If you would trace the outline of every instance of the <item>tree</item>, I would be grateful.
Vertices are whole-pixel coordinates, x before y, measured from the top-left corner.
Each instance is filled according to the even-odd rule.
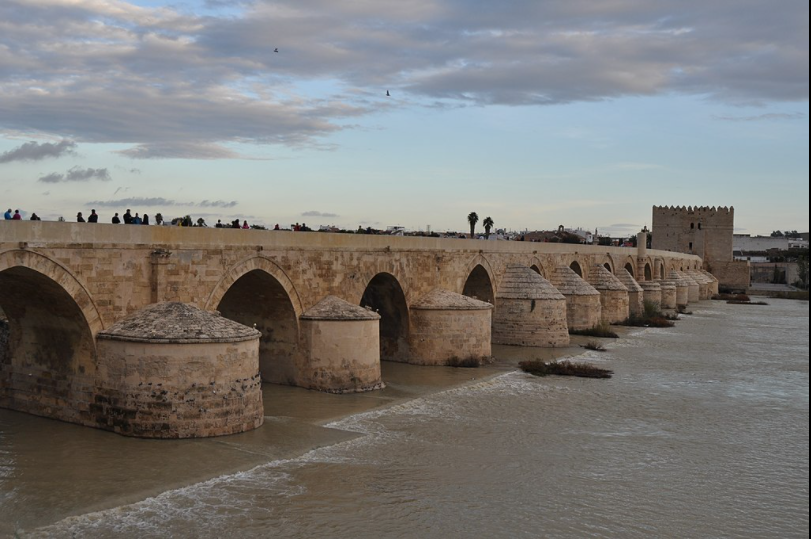
[[[494,220],[490,217],[489,216],[484,219],[483,224],[485,228],[487,238],[489,239],[490,234],[492,229],[494,226]]]
[[[479,220],[479,217],[476,212],[473,212],[468,215],[467,219],[470,226],[470,239],[475,239],[475,227]]]
[[[778,230],[777,231],[773,231],[771,234],[771,237],[783,237],[784,235],[782,231]]]

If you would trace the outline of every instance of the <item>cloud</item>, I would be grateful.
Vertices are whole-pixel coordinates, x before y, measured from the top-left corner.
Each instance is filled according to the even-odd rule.
[[[309,217],[332,218],[337,218],[341,216],[333,213],[328,213],[316,211],[308,211],[303,213],[302,212],[302,217]]]
[[[178,201],[161,197],[130,197],[112,200],[97,200],[86,203],[91,206],[104,207],[156,207],[189,206],[205,208],[233,208],[239,204],[235,201],[224,201],[220,200],[214,201],[204,200],[200,202],[188,201]]]
[[[111,177],[109,173],[108,169],[83,168],[76,166],[64,174],[58,173],[53,173],[40,177],[38,181],[44,183],[86,182],[95,180],[100,181],[111,181]]]
[[[134,159],[190,159],[207,160],[230,159],[254,159],[240,154],[218,144],[210,143],[180,142],[161,144],[141,144],[132,148],[116,152]]]
[[[714,116],[715,119],[723,121],[734,122],[747,122],[770,121],[795,120],[804,120],[808,117],[803,113],[768,113],[764,114],[747,116]]]
[[[0,132],[35,132],[82,142],[128,144],[122,153],[138,159],[244,159],[227,145],[246,144],[320,147],[327,136],[352,127],[349,120],[378,112],[417,105],[431,107],[477,105],[537,106],[638,96],[681,94],[707,96],[727,103],[752,105],[809,99],[808,1],[783,0],[777,10],[771,3],[731,0],[662,2],[657,0],[566,1],[508,0],[507,5],[479,0],[414,0],[399,3],[280,0],[209,0],[209,6],[224,6],[224,11],[196,13],[187,9],[141,7],[125,1],[70,0],[3,0],[0,11]],[[396,99],[385,99],[386,89],[391,89]]]
[[[38,143],[33,141],[25,143],[19,147],[4,153],[0,155],[0,164],[18,161],[38,161],[50,158],[57,158],[66,155],[73,155],[77,146],[76,142],[69,140],[63,140],[55,144],[53,143]]]

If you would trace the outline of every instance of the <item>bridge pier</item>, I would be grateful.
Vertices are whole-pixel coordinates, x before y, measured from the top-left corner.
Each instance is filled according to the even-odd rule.
[[[615,324],[620,323],[628,319],[630,312],[630,303],[628,290],[626,286],[606,268],[599,264],[595,264],[589,273],[588,282],[600,293],[601,307],[601,318],[604,323],[611,324]]]
[[[688,287],[688,301],[691,303],[698,303],[701,298],[700,286],[688,273],[681,271],[683,272],[679,272],[680,277],[687,283]]]
[[[644,291],[628,270],[623,268],[618,271],[618,279],[627,287],[629,298],[629,315],[641,314],[644,309]]]
[[[566,299],[552,284],[530,268],[511,264],[507,269],[497,294],[498,308],[494,314],[493,333],[493,343],[503,345],[552,348],[568,346],[570,342],[567,323],[567,312]]]
[[[386,386],[381,379],[379,322],[381,318],[377,313],[349,303],[334,296],[329,296],[301,315],[301,360],[294,385],[309,389],[333,393],[355,393],[381,389]]]
[[[654,281],[643,281],[639,283],[643,291],[644,302],[654,304],[661,308],[662,302],[662,292],[660,284]]]
[[[93,399],[89,407],[90,425],[124,435],[146,438],[191,438],[230,435],[254,429],[262,425],[264,416],[259,368],[259,332],[216,315],[183,303],[160,303],[148,307],[98,334],[98,360]]]
[[[559,266],[554,269],[551,280],[552,285],[566,298],[567,310],[567,322],[569,330],[584,330],[598,326],[602,318],[601,294],[573,271],[570,267]]]
[[[435,289],[411,305],[410,348],[410,356],[409,363],[421,365],[448,365],[453,366],[462,362],[481,364],[490,360],[492,356],[491,342],[493,305],[465,296],[441,289]]]
[[[656,280],[655,282],[659,283],[661,290],[661,303],[660,307],[663,309],[675,310],[678,306],[677,299],[677,286],[675,282],[670,280]]]
[[[689,285],[676,270],[672,270],[669,275],[669,281],[675,284],[677,288],[677,305],[680,309],[686,307],[689,303]]]

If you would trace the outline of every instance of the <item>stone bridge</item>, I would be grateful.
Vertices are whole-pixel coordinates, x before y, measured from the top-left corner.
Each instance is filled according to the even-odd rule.
[[[490,338],[502,344],[563,346],[569,337],[544,335],[547,324],[563,327],[609,319],[606,298],[615,280],[626,314],[634,311],[634,286],[702,271],[702,260],[694,255],[647,250],[642,236],[639,249],[558,244],[198,228],[40,222],[0,222],[0,307],[7,318],[8,345],[0,353],[0,406],[132,435],[162,437],[204,436],[244,431],[262,424],[256,403],[259,370],[264,381],[335,392],[362,391],[381,387],[380,359],[437,365],[490,354]],[[562,305],[561,310],[539,308],[546,301]],[[149,308],[168,302],[174,309]],[[245,366],[257,355],[258,367]],[[588,312],[575,314],[581,303]]]

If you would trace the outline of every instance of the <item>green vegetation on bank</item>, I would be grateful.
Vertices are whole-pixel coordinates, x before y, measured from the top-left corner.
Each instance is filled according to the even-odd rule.
[[[582,348],[593,351],[595,351],[604,352],[608,350],[601,344],[597,342],[593,341],[589,341],[586,345],[581,345]]]
[[[666,328],[675,326],[674,321],[679,320],[678,315],[669,315],[662,312],[659,303],[648,301],[644,301],[644,307],[641,313],[631,315],[628,319],[619,325],[634,327],[647,327]]]
[[[539,360],[521,362],[519,366],[523,371],[536,376],[543,377],[551,375],[606,379],[613,377],[613,371],[596,367],[592,365],[583,363],[574,363],[569,361],[553,362],[544,362]]]

